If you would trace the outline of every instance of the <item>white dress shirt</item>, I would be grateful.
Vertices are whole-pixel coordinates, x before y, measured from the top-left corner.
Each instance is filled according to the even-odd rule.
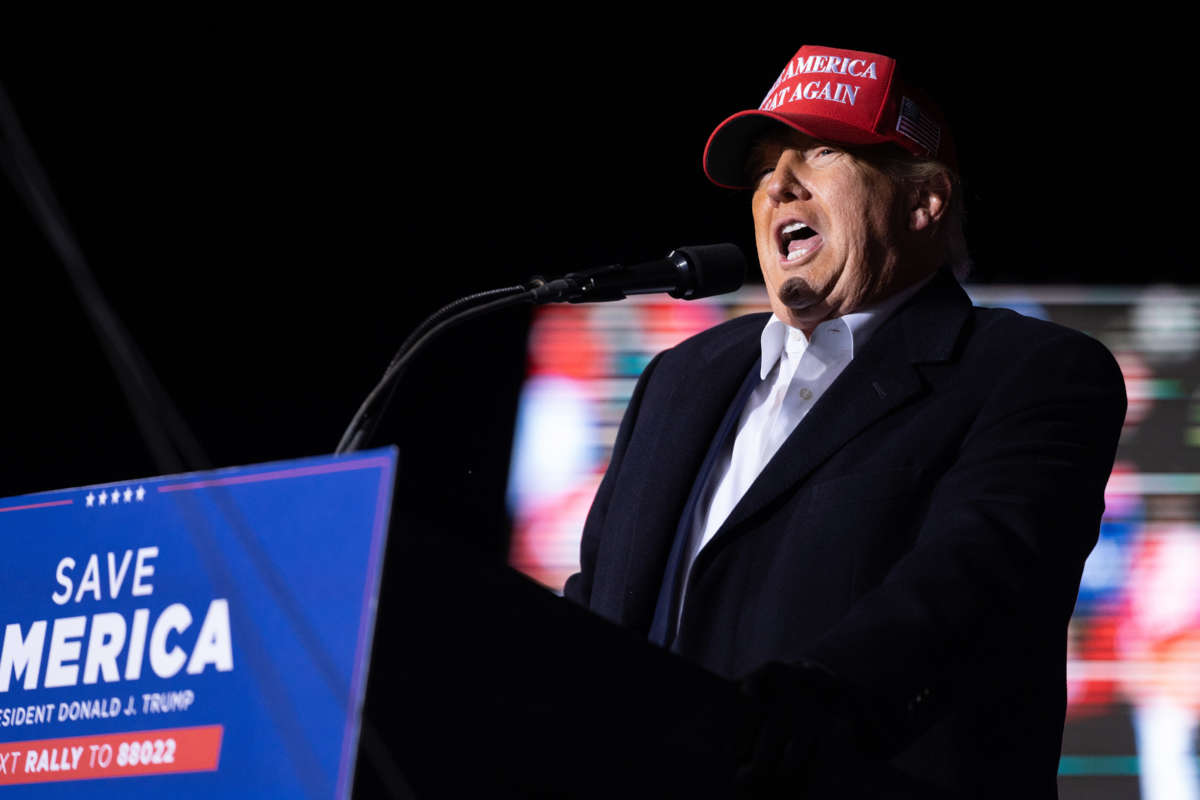
[[[772,313],[761,335],[761,382],[753,390],[740,417],[732,444],[727,443],[715,462],[695,508],[689,541],[684,556],[681,597],[685,597],[691,566],[700,550],[714,535],[785,440],[836,379],[883,321],[933,276],[929,277],[874,306],[820,323],[809,339],[801,329],[789,327]],[[681,619],[683,602],[678,605]]]

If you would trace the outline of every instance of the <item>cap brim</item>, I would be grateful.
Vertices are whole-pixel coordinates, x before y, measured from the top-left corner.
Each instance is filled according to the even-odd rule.
[[[757,138],[765,131],[782,125],[820,140],[853,145],[879,144],[890,141],[887,137],[824,117],[797,114],[787,115],[757,110],[746,110],[733,115],[718,125],[709,138],[704,151],[703,164],[706,176],[714,183],[725,188],[738,189],[751,188],[746,171],[746,161],[749,149]]]

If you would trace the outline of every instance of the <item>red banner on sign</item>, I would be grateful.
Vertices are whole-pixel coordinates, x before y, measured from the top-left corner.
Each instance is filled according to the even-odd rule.
[[[213,725],[18,742],[0,743],[0,785],[217,770],[224,726]]]

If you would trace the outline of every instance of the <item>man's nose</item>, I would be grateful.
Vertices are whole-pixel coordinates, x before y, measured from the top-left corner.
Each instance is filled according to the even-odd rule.
[[[805,183],[803,158],[797,150],[786,149],[780,155],[774,170],[768,181],[767,190],[768,197],[776,204],[782,204],[797,199],[809,199],[811,195]]]

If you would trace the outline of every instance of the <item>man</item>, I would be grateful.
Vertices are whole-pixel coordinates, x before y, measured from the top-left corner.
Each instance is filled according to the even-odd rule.
[[[1120,372],[1104,346],[1079,333],[1002,310],[974,309],[948,268],[963,255],[958,190],[948,132],[932,103],[903,83],[892,59],[875,54],[806,45],[789,63],[759,109],[734,115],[715,130],[705,153],[705,173],[718,185],[751,188],[758,257],[774,313],[734,319],[656,356],[639,379],[584,531],[580,572],[567,582],[566,596],[743,685],[764,707],[764,721],[749,742],[745,780],[753,790],[787,779],[822,796],[1054,797],[1064,714],[1066,629],[1084,560],[1094,543],[1126,402]]]

